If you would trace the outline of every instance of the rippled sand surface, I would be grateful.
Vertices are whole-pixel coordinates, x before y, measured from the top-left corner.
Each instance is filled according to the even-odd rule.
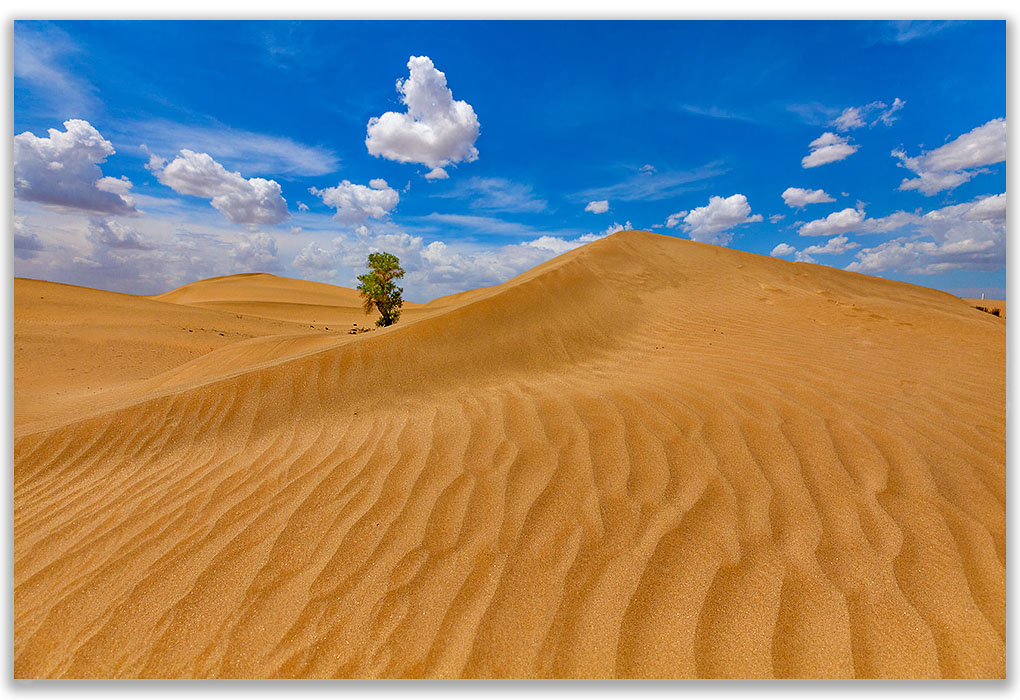
[[[622,232],[566,254],[502,285],[407,307],[397,326],[349,336],[352,322],[371,326],[352,291],[261,274],[218,278],[148,299],[28,280],[15,281],[14,672],[27,677],[1004,677],[1006,625],[1005,322],[945,293],[814,265],[799,264],[643,232]]]

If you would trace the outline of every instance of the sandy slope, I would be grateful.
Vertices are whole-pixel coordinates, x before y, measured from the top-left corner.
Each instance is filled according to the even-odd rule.
[[[449,298],[392,328],[361,335],[262,333],[107,390],[104,408],[15,425],[15,676],[1004,676],[1005,670],[1005,322],[944,293],[812,265],[798,264],[641,232],[622,232],[567,254],[498,287]],[[19,375],[16,393],[35,386]]]

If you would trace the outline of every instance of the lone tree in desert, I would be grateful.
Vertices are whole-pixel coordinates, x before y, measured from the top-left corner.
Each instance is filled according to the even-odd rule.
[[[394,255],[385,252],[369,253],[367,264],[371,271],[358,277],[359,283],[358,289],[363,299],[363,307],[366,314],[370,313],[373,307],[377,308],[381,316],[376,322],[377,326],[385,327],[394,324],[399,318],[403,302],[402,295],[403,289],[396,286],[394,280],[402,278],[406,272],[399,266],[399,259]]]

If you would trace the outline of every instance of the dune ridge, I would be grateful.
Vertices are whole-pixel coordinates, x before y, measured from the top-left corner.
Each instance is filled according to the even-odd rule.
[[[146,302],[248,323],[248,337],[154,367],[70,409],[15,421],[15,673],[17,677],[1003,677],[1005,672],[1005,322],[938,291],[641,232],[622,232],[566,254],[499,286],[425,303],[394,327],[354,336],[304,328],[307,316],[283,320],[241,311],[227,281]],[[32,382],[17,383],[20,294],[16,285],[16,402],[32,403]],[[310,300],[285,281],[291,292],[292,311]],[[337,291],[323,307],[347,302]]]

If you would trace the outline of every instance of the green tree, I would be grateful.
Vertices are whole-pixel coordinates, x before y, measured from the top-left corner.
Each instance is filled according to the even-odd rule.
[[[403,302],[402,295],[403,289],[396,286],[394,280],[402,278],[406,272],[399,266],[399,259],[394,255],[383,252],[368,254],[369,272],[358,277],[359,283],[358,289],[363,299],[363,307],[366,314],[370,313],[374,306],[382,316],[375,322],[377,326],[385,327],[394,324],[399,318]]]

